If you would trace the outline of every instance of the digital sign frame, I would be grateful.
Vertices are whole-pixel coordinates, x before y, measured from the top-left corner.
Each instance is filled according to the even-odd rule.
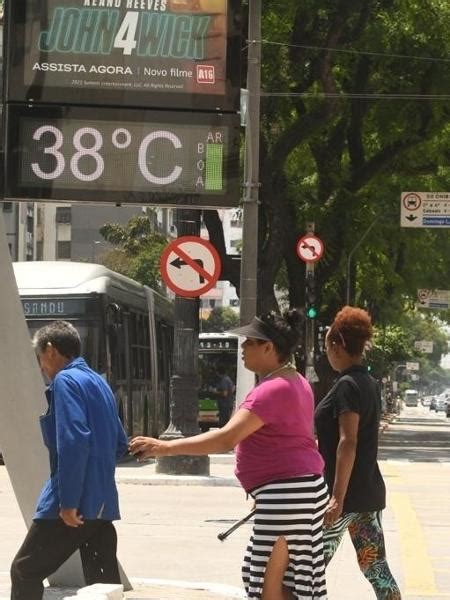
[[[241,29],[240,0],[11,0],[7,5],[6,23],[7,27],[7,75],[6,96],[7,102],[24,102],[107,106],[237,112],[239,108],[240,83]]]
[[[184,113],[180,111],[166,111],[103,107],[8,104],[6,109],[5,185],[4,200],[60,201],[201,208],[233,208],[239,203],[239,149],[240,127],[238,115],[223,113]]]

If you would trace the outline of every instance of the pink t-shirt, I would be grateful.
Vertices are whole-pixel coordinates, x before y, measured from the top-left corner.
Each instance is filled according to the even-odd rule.
[[[312,474],[322,474],[324,466],[323,460],[318,450],[313,433],[313,419],[314,405],[312,389],[306,379],[299,374],[288,378],[276,377],[260,382],[247,396],[239,408],[251,411],[264,421],[264,425],[258,430],[239,443],[236,450],[236,463],[235,474],[245,490],[249,490],[269,482]]]

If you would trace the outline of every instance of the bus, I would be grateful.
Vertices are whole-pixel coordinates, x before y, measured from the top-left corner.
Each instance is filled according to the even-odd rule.
[[[173,348],[174,319],[172,303],[156,291],[98,264],[57,261],[13,262],[16,281],[25,317],[31,336],[42,326],[57,319],[67,320],[75,326],[80,334],[82,345],[82,355],[90,366],[105,377],[110,384],[116,396],[120,416],[128,436],[149,435],[156,437],[166,429],[169,423],[169,388]]]
[[[418,401],[419,395],[417,390],[413,389],[406,389],[404,393],[404,398],[405,406],[415,407],[418,406]]]
[[[222,367],[236,386],[238,339],[237,335],[225,333],[199,333],[199,359],[198,363],[199,375],[199,426],[202,431],[206,431],[211,427],[217,427],[219,421],[218,416],[217,397],[215,390],[218,380],[218,367]]]

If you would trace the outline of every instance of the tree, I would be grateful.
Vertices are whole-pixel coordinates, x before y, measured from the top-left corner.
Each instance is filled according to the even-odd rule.
[[[367,358],[373,368],[373,374],[379,378],[393,376],[393,366],[410,362],[418,362],[420,367],[418,374],[420,378],[420,387],[430,387],[433,381],[437,381],[446,376],[440,366],[442,356],[447,353],[447,336],[442,328],[442,324],[433,315],[414,310],[407,310],[402,313],[400,324],[381,327],[376,327],[372,347],[368,353]],[[415,342],[423,340],[433,342],[433,352],[429,354],[424,353],[415,348]]]
[[[445,0],[429,0],[407,3],[402,0],[304,0],[286,0],[281,11],[279,0],[265,0],[263,16],[263,90],[261,112],[260,200],[258,301],[260,311],[278,307],[274,290],[282,272],[291,306],[304,306],[304,266],[298,259],[294,248],[308,221],[314,221],[318,235],[325,241],[326,253],[316,268],[321,317],[326,323],[345,302],[348,256],[372,221],[377,222],[351,262],[351,298],[357,304],[368,308],[378,323],[395,323],[403,308],[414,301],[418,287],[437,287],[441,281],[447,281],[450,273],[450,242],[447,230],[400,230],[399,225],[399,193],[406,190],[445,190],[449,180],[448,141],[450,118],[447,96],[450,75],[444,57],[449,55],[448,27],[450,8]],[[239,281],[224,253],[219,221],[210,210],[206,222],[212,242],[221,250],[225,275],[238,289]]]
[[[104,265],[135,280],[155,289],[161,289],[160,257],[167,243],[167,239],[162,235],[154,231],[152,220],[147,216],[142,215],[131,218],[126,226],[115,224],[106,224],[100,229],[100,233],[106,241],[116,247],[110,252],[103,254],[102,261]]]
[[[239,325],[239,316],[231,307],[214,307],[211,311],[207,319],[202,319],[201,324],[201,330],[204,332],[223,332],[231,329]]]

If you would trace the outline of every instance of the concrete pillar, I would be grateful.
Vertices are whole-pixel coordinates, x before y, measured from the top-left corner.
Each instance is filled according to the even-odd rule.
[[[47,410],[47,404],[44,394],[44,383],[31,342],[17,289],[4,227],[3,217],[0,211],[0,280],[2,285],[0,299],[0,446],[16,498],[28,528],[34,514],[36,501],[42,486],[49,474],[48,454],[42,440],[38,417]],[[78,552],[50,578],[50,584],[70,587],[83,586],[84,580]],[[128,580],[123,576],[126,589],[131,589]]]

